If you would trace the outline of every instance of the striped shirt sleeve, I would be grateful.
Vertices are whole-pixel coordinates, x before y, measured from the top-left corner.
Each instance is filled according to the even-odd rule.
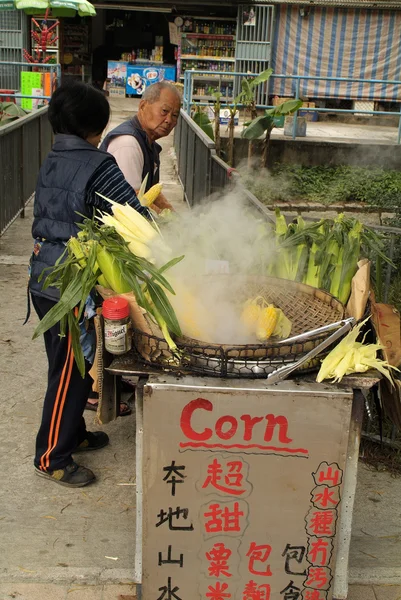
[[[116,202],[123,204],[127,203],[134,208],[145,217],[149,217],[149,213],[147,208],[141,205],[134,190],[126,180],[122,172],[114,160],[110,156],[110,159],[106,159],[96,170],[88,182],[86,198],[86,203],[105,212],[111,213],[111,205],[97,194],[99,193]]]

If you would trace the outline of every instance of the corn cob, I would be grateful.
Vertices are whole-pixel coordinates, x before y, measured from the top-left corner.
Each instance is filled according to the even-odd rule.
[[[241,321],[249,333],[254,333],[260,315],[261,307],[257,302],[257,299],[253,300],[248,300],[245,304],[241,314]]]
[[[259,341],[266,341],[273,333],[275,329],[277,322],[278,315],[276,310],[272,304],[267,307],[261,309],[258,319],[257,324],[256,331],[256,335]]]
[[[362,327],[367,321],[369,317],[352,329],[326,357],[322,362],[316,381],[321,382],[325,379],[333,379],[333,383],[340,382],[344,375],[350,374],[356,372],[365,372],[371,368],[377,369],[393,384],[390,368],[399,371],[387,362],[377,358],[377,351],[383,347],[379,344],[365,344],[363,339],[361,343],[356,341],[360,333]]]
[[[122,205],[109,199],[101,194],[97,194],[112,205],[113,213],[114,217],[132,233],[136,237],[141,241],[147,244],[158,236],[158,233],[145,217],[144,217],[136,210],[127,204]]]
[[[155,200],[157,199],[160,194],[162,190],[162,185],[161,183],[157,183],[150,188],[140,199],[141,204],[148,207],[152,205]]]
[[[109,214],[104,214],[98,218],[106,225],[116,228],[115,229],[127,243],[129,248],[132,253],[139,257],[144,258],[151,260],[153,259],[153,255],[151,249],[142,241],[136,236],[132,234],[130,230],[117,219]]]

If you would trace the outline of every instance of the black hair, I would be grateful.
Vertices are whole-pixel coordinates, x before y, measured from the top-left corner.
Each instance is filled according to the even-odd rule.
[[[78,81],[64,83],[54,91],[49,104],[48,115],[54,134],[70,134],[86,139],[92,135],[98,135],[104,130],[108,123],[110,115],[110,109],[108,101],[104,94],[90,85]]]

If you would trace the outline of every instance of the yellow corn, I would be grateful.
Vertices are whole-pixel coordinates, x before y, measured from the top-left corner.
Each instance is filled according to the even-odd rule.
[[[100,196],[111,204],[114,217],[123,225],[136,237],[141,241],[147,244],[159,235],[155,228],[150,224],[148,220],[132,207],[127,204],[122,205],[109,199],[101,194],[97,194]]]
[[[158,197],[162,190],[162,185],[161,183],[157,183],[150,188],[140,199],[141,204],[148,207],[152,205],[153,203]]]
[[[289,337],[291,332],[292,326],[291,322],[285,315],[281,309],[276,309],[277,316],[277,320],[276,324],[275,329],[272,335],[284,339]]]
[[[259,304],[254,301],[247,301],[245,304],[241,314],[241,321],[249,333],[253,333],[258,322],[261,310],[262,310]]]
[[[273,305],[269,305],[267,308],[262,308],[260,312],[257,324],[256,331],[256,335],[259,341],[266,341],[273,333],[275,329],[278,315],[276,310]]]
[[[122,236],[125,241],[130,242],[134,240],[140,241],[138,237],[133,234],[128,228],[113,216],[107,214],[103,214],[98,218],[106,225],[115,228],[118,233]]]

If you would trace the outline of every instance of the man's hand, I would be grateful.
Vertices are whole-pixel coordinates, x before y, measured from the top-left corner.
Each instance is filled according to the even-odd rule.
[[[173,211],[175,211],[173,207],[168,201],[162,192],[161,192],[157,198],[153,203],[152,209],[153,208],[158,213],[165,209],[169,209]]]

